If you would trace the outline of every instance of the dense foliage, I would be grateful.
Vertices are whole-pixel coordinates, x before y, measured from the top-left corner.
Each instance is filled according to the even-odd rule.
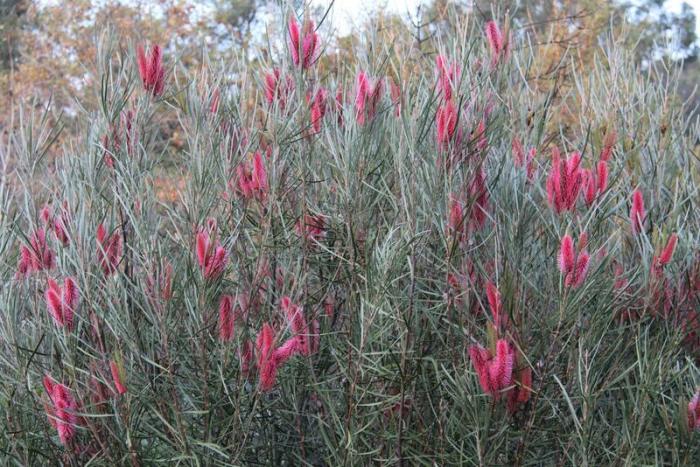
[[[6,465],[204,464],[325,465],[527,465],[692,464],[700,460],[700,371],[700,273],[698,124],[687,121],[674,93],[678,70],[635,63],[634,53],[608,37],[583,72],[566,57],[543,71],[538,45],[501,15],[488,22],[467,12],[425,43],[402,28],[389,42],[382,22],[368,26],[352,45],[354,60],[342,60],[330,37],[308,16],[281,9],[277,16],[283,36],[270,38],[262,69],[244,66],[249,57],[188,73],[155,43],[119,49],[108,33],[99,42],[91,91],[99,105],[78,107],[79,137],[62,145],[60,158],[46,157],[61,131],[49,112],[19,112],[18,127],[3,144],[0,232],[0,372],[0,455]],[[163,146],[164,119],[183,141],[176,152]]]

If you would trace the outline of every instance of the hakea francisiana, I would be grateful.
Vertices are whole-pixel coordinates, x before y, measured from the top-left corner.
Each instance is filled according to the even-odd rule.
[[[457,127],[458,115],[457,109],[452,101],[448,101],[438,107],[435,119],[436,123],[437,139],[438,146],[441,150],[445,150],[449,148],[455,137]]]
[[[559,268],[564,278],[564,286],[578,288],[584,281],[588,271],[590,259],[590,255],[585,249],[587,242],[587,234],[581,233],[578,243],[578,253],[576,250],[572,237],[567,234],[561,239],[560,250],[558,257]]]
[[[311,109],[310,110],[311,125],[315,134],[320,132],[323,119],[326,113],[326,109],[327,91],[323,88],[319,88],[313,96],[308,95],[307,100],[310,104]]]
[[[115,388],[120,396],[127,392],[127,387],[125,383],[125,371],[120,361],[111,360],[109,364],[113,382]]]
[[[288,24],[289,40],[289,45],[293,63],[305,70],[312,66],[318,58],[319,44],[319,36],[315,29],[315,25],[313,21],[306,19],[301,30],[298,21],[292,16],[289,20]]]
[[[261,151],[255,151],[252,162],[244,161],[239,164],[236,169],[236,185],[235,190],[242,199],[255,199],[261,202],[265,201],[267,197],[269,187],[268,186],[267,172],[264,165]]]
[[[97,243],[97,255],[99,264],[102,269],[105,276],[108,276],[112,274],[117,270],[122,254],[122,239],[118,232],[114,232],[108,236],[107,235],[106,229],[103,224],[99,224],[96,235]]]
[[[580,166],[580,154],[577,152],[572,153],[568,159],[562,160],[559,150],[555,147],[552,152],[552,166],[546,184],[546,189],[548,201],[550,205],[555,211],[558,214],[564,211],[572,211],[575,207],[583,182],[583,172]]]
[[[20,254],[17,267],[17,277],[25,277],[34,272],[49,270],[55,266],[55,252],[49,247],[46,236],[46,232],[44,228],[37,228],[29,239],[29,245],[22,245],[20,248]]]
[[[696,391],[696,392],[688,404],[687,409],[687,421],[689,430],[694,431],[700,431],[700,389]]]
[[[497,401],[500,397],[501,393],[509,387],[513,382],[513,371],[515,359],[515,353],[510,343],[505,339],[498,339],[495,346],[495,353],[477,344],[469,347],[469,353],[472,364],[479,378],[479,381],[483,391],[491,396]]]
[[[503,59],[507,59],[509,52],[509,42],[508,40],[501,31],[500,28],[496,22],[492,20],[486,23],[484,30],[491,54],[491,64],[493,68]]]
[[[248,340],[242,342],[240,346],[237,350],[237,354],[240,362],[240,370],[242,375],[246,377],[249,373],[254,356],[254,346],[252,341]]]
[[[68,225],[70,225],[70,216],[67,201],[64,201],[60,210],[60,214],[56,215],[55,216],[51,209],[47,204],[41,211],[40,216],[46,227],[47,228],[52,230],[56,238],[64,247],[70,245],[70,238],[68,232]]]
[[[77,410],[78,406],[69,389],[64,385],[55,381],[51,376],[47,375],[43,377],[43,384],[50,401],[45,406],[47,416],[50,423],[57,431],[61,444],[66,445],[70,442],[75,435],[75,428],[79,423],[79,418],[77,414]]]
[[[259,386],[261,391],[266,392],[272,389],[275,385],[278,368],[298,351],[298,340],[294,337],[288,340],[277,348],[274,347],[275,343],[275,334],[273,329],[269,323],[265,323],[262,328],[256,340],[256,361],[258,370]]]
[[[145,53],[143,46],[139,45],[137,49],[137,57],[138,69],[144,89],[153,96],[158,97],[163,93],[165,80],[165,70],[162,61],[162,50],[160,46],[156,44],[151,46],[148,54]]]
[[[645,223],[646,214],[643,195],[640,189],[635,189],[632,195],[632,205],[630,211],[630,217],[632,232],[635,235],[643,231],[644,221]]]
[[[438,83],[438,90],[446,101],[451,100],[455,90],[459,87],[458,83],[460,75],[460,71],[457,66],[456,62],[449,63],[446,57],[442,55],[438,55],[436,58],[436,71]]]
[[[310,241],[318,241],[324,237],[326,232],[326,217],[320,214],[316,215],[310,214],[305,214],[303,218],[298,219],[295,225],[295,231],[297,235]]]
[[[48,278],[48,287],[45,293],[45,298],[49,312],[54,320],[57,326],[64,327],[71,331],[73,327],[73,318],[78,305],[79,293],[78,288],[74,279],[70,277],[64,279],[63,287],[59,286],[53,279]]]
[[[221,245],[217,238],[217,224],[215,219],[209,219],[207,223],[207,229],[200,228],[196,235],[196,253],[201,272],[205,280],[211,281],[220,278],[223,274],[228,261],[228,255],[225,249]]]
[[[292,77],[288,75],[281,77],[280,69],[276,68],[271,71],[266,73],[264,79],[264,90],[266,101],[269,105],[273,105],[277,101],[281,109],[285,108],[290,97],[294,90],[294,82]]]
[[[364,125],[367,120],[371,120],[375,115],[384,92],[384,83],[383,79],[378,79],[373,85],[368,76],[364,71],[360,71],[357,76],[356,83],[355,107],[356,119],[359,125]]]
[[[304,314],[302,307],[291,302],[290,298],[286,296],[281,299],[280,306],[286,317],[291,329],[294,334],[293,338],[297,340],[296,349],[304,356],[309,356],[318,351],[319,339],[318,329],[319,323],[315,319],[310,326]]]
[[[603,194],[607,188],[608,176],[608,167],[606,161],[601,160],[597,163],[595,171],[587,169],[582,169],[584,190],[583,191],[586,204],[590,206],[593,204],[597,197]]]

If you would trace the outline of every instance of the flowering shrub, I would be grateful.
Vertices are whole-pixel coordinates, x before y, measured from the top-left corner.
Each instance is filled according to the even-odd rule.
[[[24,127],[4,144],[0,228],[3,283],[0,299],[0,371],[1,454],[12,464],[158,464],[372,465],[683,464],[699,457],[700,280],[697,129],[683,120],[669,89],[674,77],[636,68],[624,49],[610,43],[598,53],[597,64],[569,90],[567,98],[584,102],[576,125],[560,125],[555,116],[567,105],[529,81],[533,50],[501,16],[485,23],[477,18],[430,53],[417,53],[404,63],[368,36],[358,39],[358,60],[334,65],[325,60],[331,37],[311,19],[285,10],[278,21],[284,25],[264,64],[185,75],[172,48],[143,43],[118,54],[108,41],[100,46],[100,109],[83,109],[83,138],[66,147],[54,165],[42,157],[57,133],[40,115],[22,115]],[[160,114],[174,108],[185,143],[175,151],[164,151],[158,132]],[[156,181],[170,179],[177,195],[162,197]]]

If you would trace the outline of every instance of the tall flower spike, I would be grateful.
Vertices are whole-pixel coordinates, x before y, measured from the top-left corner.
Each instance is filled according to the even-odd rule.
[[[219,337],[222,342],[229,342],[233,337],[234,333],[235,319],[236,319],[234,307],[234,298],[230,295],[222,295],[219,301]]]
[[[327,91],[323,88],[319,88],[313,97],[311,101],[311,123],[314,133],[319,133],[321,129],[322,120],[325,115],[326,111],[326,107]]]
[[[584,179],[584,173],[580,166],[580,154],[576,152],[572,153],[568,159],[562,160],[558,149],[554,147],[553,151],[552,166],[546,184],[547,195],[549,204],[555,211],[558,214],[564,211],[572,211],[575,207]]]
[[[162,50],[160,46],[156,44],[151,46],[148,54],[145,53],[143,46],[139,45],[137,49],[137,58],[139,73],[145,90],[155,97],[160,96],[163,92],[164,88],[165,72],[162,62]]]
[[[491,53],[491,62],[492,66],[497,65],[502,56],[506,55],[506,46],[503,35],[497,23],[493,20],[486,23],[484,30]]]
[[[307,69],[315,62],[318,57],[319,37],[315,30],[315,25],[313,21],[306,19],[300,32],[299,24],[293,16],[289,18],[288,26],[289,44],[293,62],[295,66],[301,66],[302,69]]]
[[[454,137],[458,118],[457,110],[453,102],[449,101],[437,108],[436,118],[437,136],[438,147],[444,150],[448,148]]]
[[[239,196],[245,199],[255,199],[261,202],[266,200],[269,188],[268,183],[267,172],[264,165],[261,152],[257,150],[253,157],[252,163],[245,161],[241,162],[236,169],[237,175],[237,187],[235,189]]]
[[[64,281],[63,287],[59,286],[53,279],[48,279],[48,287],[44,294],[49,312],[57,325],[72,330],[73,326],[74,313],[77,307],[79,294],[77,286],[72,278],[68,277]]]
[[[469,350],[470,358],[479,378],[480,384],[484,392],[490,395],[495,399],[499,399],[501,392],[512,384],[512,377],[514,361],[514,352],[512,346],[504,339],[499,339],[496,343],[496,352],[493,356],[490,351],[479,345],[470,346]]]
[[[653,261],[652,267],[656,272],[660,272],[662,268],[668,264],[671,260],[677,244],[678,237],[676,233],[673,233],[669,238],[666,245],[658,256],[654,256]]]
[[[285,314],[295,338],[297,339],[297,345],[300,353],[305,356],[312,355],[313,346],[311,342],[314,338],[310,330],[302,307],[291,302],[290,298],[286,296],[281,299],[280,307]]]
[[[69,389],[64,385],[55,381],[50,376],[46,375],[43,379],[43,384],[49,399],[50,404],[46,406],[47,416],[51,425],[57,430],[61,444],[66,445],[71,441],[75,434],[75,428],[79,420],[76,414],[77,410],[77,405]]]
[[[359,71],[356,81],[356,94],[355,101],[356,119],[359,125],[364,125],[367,120],[371,120],[375,115],[384,92],[384,87],[383,80],[379,79],[373,85],[368,76],[364,71]]]
[[[589,253],[585,250],[586,238],[585,233],[582,233],[579,241],[578,254],[575,250],[572,238],[567,233],[561,240],[558,258],[559,268],[565,279],[565,287],[579,287],[585,279],[588,270],[590,259]]]
[[[228,261],[228,254],[218,241],[212,241],[210,235],[216,235],[216,222],[210,218],[208,229],[201,228],[196,236],[196,254],[203,276],[207,280],[217,280],[223,273]]]
[[[454,62],[449,64],[446,57],[442,55],[438,55],[436,58],[436,68],[438,83],[438,90],[442,95],[445,100],[451,100],[455,90],[458,86],[459,74],[459,70]]]
[[[645,211],[644,200],[642,193],[640,189],[635,189],[632,195],[632,204],[630,212],[630,217],[632,229],[633,234],[637,234],[642,231],[646,215]]]
[[[269,391],[274,385],[276,381],[277,367],[274,357],[274,332],[269,323],[265,323],[257,337],[256,344],[256,350],[257,364],[259,375],[259,387],[264,392]]]
[[[46,231],[42,228],[37,228],[33,234],[29,237],[29,245],[22,245],[20,248],[20,254],[17,267],[17,275],[24,277],[34,272],[52,269],[55,265],[55,252],[49,247],[46,236]]]

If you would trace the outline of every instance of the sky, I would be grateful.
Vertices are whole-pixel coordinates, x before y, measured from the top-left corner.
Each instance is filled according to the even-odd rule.
[[[405,16],[407,12],[415,12],[418,5],[425,2],[423,0],[336,0],[331,15],[332,24],[338,31],[342,35],[346,34],[352,30],[353,25],[362,23],[362,19],[368,16],[368,14],[376,9],[378,5],[385,5],[389,11],[400,13]],[[700,0],[667,0],[667,7],[670,11],[679,12],[683,1],[693,6],[696,14],[696,30],[700,33]],[[317,0],[313,2],[318,5],[328,5],[330,0]]]

